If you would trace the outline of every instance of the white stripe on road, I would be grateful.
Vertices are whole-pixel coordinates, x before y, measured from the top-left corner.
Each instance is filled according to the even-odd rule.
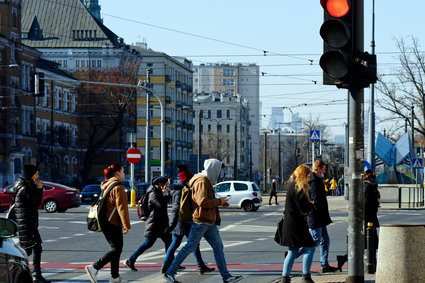
[[[220,231],[225,232],[252,232],[256,233],[260,232],[267,233],[273,232],[273,234],[276,230],[276,226],[275,225],[271,226],[267,226],[247,225],[229,225],[220,229]]]

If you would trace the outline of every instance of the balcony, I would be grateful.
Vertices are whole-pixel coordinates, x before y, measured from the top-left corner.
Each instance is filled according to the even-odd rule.
[[[181,81],[176,81],[176,88],[182,88],[183,85]]]

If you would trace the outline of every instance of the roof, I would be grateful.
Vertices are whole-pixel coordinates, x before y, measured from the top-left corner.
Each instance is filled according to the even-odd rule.
[[[76,80],[74,77],[65,71],[59,69],[59,64],[52,61],[47,60],[42,58],[39,58],[36,63],[36,67],[42,69],[56,74],[64,77]]]
[[[28,34],[28,39],[23,38],[23,43],[36,48],[91,48],[108,46],[113,47],[121,47],[123,44],[116,35],[101,22],[96,19],[79,0],[32,0],[24,2],[22,12],[22,34]]]

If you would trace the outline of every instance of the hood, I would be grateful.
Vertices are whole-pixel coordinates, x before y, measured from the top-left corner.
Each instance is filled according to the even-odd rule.
[[[222,165],[222,162],[216,159],[208,159],[204,161],[204,169],[206,169],[202,171],[201,174],[207,177],[213,185],[215,184],[220,174],[221,169]]]
[[[104,190],[112,183],[115,182],[121,182],[117,179],[119,178],[113,177],[109,179],[102,182],[101,185],[101,189]]]

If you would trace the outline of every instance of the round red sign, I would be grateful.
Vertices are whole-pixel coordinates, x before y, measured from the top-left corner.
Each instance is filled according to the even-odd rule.
[[[140,162],[142,155],[140,150],[136,148],[130,148],[127,152],[126,156],[128,161],[129,162],[135,164],[139,162]]]

